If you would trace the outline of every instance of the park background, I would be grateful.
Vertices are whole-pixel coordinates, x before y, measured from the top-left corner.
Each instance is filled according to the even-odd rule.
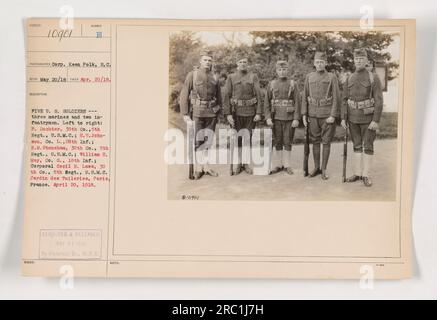
[[[375,64],[375,72],[379,75],[384,88],[384,105],[377,139],[397,139],[399,58],[400,44],[399,33],[374,31],[355,32],[349,31],[332,32],[276,31],[230,32],[203,32],[179,31],[171,34],[169,38],[170,53],[169,78],[169,126],[178,128],[185,131],[186,127],[180,114],[179,97],[186,75],[199,64],[199,53],[205,48],[213,51],[213,65],[212,72],[223,88],[228,75],[236,70],[236,60],[238,55],[245,53],[249,58],[250,63],[249,70],[257,74],[259,78],[263,99],[267,83],[275,77],[275,64],[278,59],[287,59],[290,66],[290,75],[298,84],[301,91],[303,88],[304,80],[306,75],[314,70],[313,59],[315,51],[319,50],[326,51],[328,58],[326,70],[337,75],[341,89],[346,78],[354,71],[353,52],[355,48],[362,47],[367,49],[369,57]],[[299,144],[304,142],[304,131],[301,123],[295,134],[294,144]],[[339,125],[339,120],[334,141],[341,141],[344,135],[344,131]],[[221,114],[218,128],[225,127],[227,123]],[[266,124],[262,122],[257,126],[261,127]]]

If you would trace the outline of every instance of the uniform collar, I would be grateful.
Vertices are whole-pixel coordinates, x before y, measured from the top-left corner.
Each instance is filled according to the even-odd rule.
[[[203,73],[208,74],[212,71],[207,69],[201,68],[198,69],[198,70]]]

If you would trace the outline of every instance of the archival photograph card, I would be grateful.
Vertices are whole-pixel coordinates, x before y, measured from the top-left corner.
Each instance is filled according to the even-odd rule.
[[[358,20],[184,20],[31,18],[26,21],[26,122],[22,272],[26,276],[58,277],[69,270],[79,277],[288,278],[295,279],[401,279],[411,277],[411,224],[415,90],[415,20],[374,20],[370,25]]]

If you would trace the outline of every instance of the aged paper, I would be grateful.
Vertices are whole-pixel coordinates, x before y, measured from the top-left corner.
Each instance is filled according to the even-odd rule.
[[[25,214],[22,273],[28,276],[61,276],[67,269],[82,277],[205,277],[351,279],[367,278],[398,279],[411,277],[411,233],[412,155],[415,82],[415,20],[376,20],[372,29],[363,29],[358,20],[223,20],[217,21],[176,20],[76,19],[72,21],[33,18],[27,20],[27,121],[25,176]],[[349,117],[347,155],[345,159],[340,99],[334,125],[328,169],[312,178],[303,176],[302,162],[306,143],[302,114],[296,116],[307,77],[315,60],[327,60],[326,72],[336,75],[341,94],[350,83],[360,52],[354,49],[363,49],[374,58],[369,70],[370,84],[362,83],[364,89],[376,87],[384,101],[377,130],[365,131],[375,134],[374,148],[367,135],[363,137],[364,179],[351,183],[341,181],[344,158],[343,178],[352,176],[358,152],[356,136]],[[190,166],[185,150],[198,160],[201,153],[189,147],[190,121],[184,122],[183,88],[205,88],[206,96],[211,95],[210,86],[222,92],[206,104],[218,110],[213,129],[217,155],[232,148],[219,142],[220,130],[230,129],[223,96],[236,93],[226,87],[241,53],[248,58],[249,70],[258,78],[239,81],[248,87],[259,82],[260,119],[256,119],[253,141],[264,140],[258,147],[271,156],[266,167],[258,167],[250,160],[250,170],[235,173],[238,161],[231,168],[226,160]],[[276,76],[281,78],[282,66],[298,92],[291,100],[297,121],[288,151],[286,129],[280,152],[283,160],[278,160],[278,118],[269,125],[265,102],[278,103],[266,94]],[[194,79],[205,64],[211,63],[211,73],[204,80]],[[205,103],[200,96],[185,98],[187,105]],[[369,106],[372,115],[378,101],[371,96]],[[195,123],[212,124],[187,113]],[[329,58],[313,59],[319,51],[327,53]],[[271,172],[278,161],[282,161],[281,172]],[[313,169],[313,150],[310,144],[309,167]],[[241,108],[251,99],[234,102]],[[371,175],[367,173],[370,159],[374,162]],[[350,108],[361,109],[360,100]],[[265,141],[274,136],[273,147]],[[181,137],[182,148],[173,142]],[[322,140],[322,151],[328,143]]]

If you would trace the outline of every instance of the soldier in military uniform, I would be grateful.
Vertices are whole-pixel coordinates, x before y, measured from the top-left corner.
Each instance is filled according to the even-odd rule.
[[[275,154],[272,159],[272,168],[271,173],[277,173],[285,169],[288,174],[292,175],[293,171],[291,167],[291,152],[295,129],[299,124],[299,120],[301,116],[301,102],[300,93],[296,82],[288,77],[289,66],[287,61],[280,60],[276,64],[276,68],[277,78],[271,81],[267,88],[264,103],[264,107],[265,117],[268,125],[273,127],[273,131],[275,143]]]
[[[213,140],[212,134],[215,130],[222,103],[221,98],[221,89],[218,81],[214,76],[212,72],[212,51],[203,51],[200,56],[200,67],[188,73],[180,95],[180,107],[185,123],[194,120],[195,134],[195,158],[194,179],[198,181],[204,174],[217,177],[217,173],[209,167],[208,160],[208,151]]]
[[[323,52],[316,52],[314,59],[314,65],[317,70],[307,75],[305,81],[302,99],[302,106],[303,122],[306,128],[309,124],[309,129],[310,139],[313,144],[313,149],[314,169],[309,175],[309,177],[314,177],[320,174],[323,180],[329,179],[327,172],[327,166],[330,154],[331,145],[331,141],[335,134],[336,127],[335,120],[340,114],[340,95],[337,77],[332,73],[326,71],[327,55]],[[323,144],[322,159],[322,166],[320,166],[321,144]]]
[[[251,135],[257,121],[261,119],[262,108],[261,101],[261,97],[259,81],[257,75],[248,71],[248,57],[244,54],[240,54],[237,58],[237,70],[227,78],[225,86],[225,92],[223,102],[224,114],[231,126],[235,128],[240,134],[238,138],[238,163],[233,173],[237,175],[243,171],[249,174],[253,174],[248,162],[243,164],[242,145],[243,141],[240,130],[247,129]]]
[[[370,176],[372,163],[374,152],[374,142],[379,125],[383,107],[383,99],[381,82],[377,75],[367,70],[365,65],[368,63],[367,52],[363,49],[355,49],[354,56],[355,72],[350,75],[345,82],[343,90],[343,99],[341,116],[342,118],[342,125],[345,129],[349,128],[353,143],[354,153],[354,174],[345,180],[348,182],[353,182],[362,180],[365,186],[370,187],[372,183]]]

